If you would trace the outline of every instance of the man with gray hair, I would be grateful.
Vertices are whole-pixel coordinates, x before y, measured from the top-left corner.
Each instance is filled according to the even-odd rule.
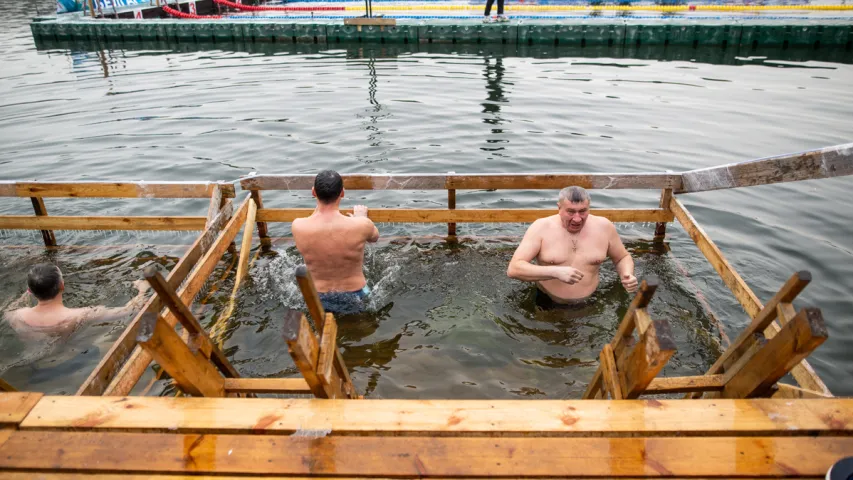
[[[524,281],[536,282],[540,291],[548,295],[551,301],[562,304],[581,304],[596,290],[599,283],[600,265],[609,257],[613,262],[623,285],[628,292],[636,292],[638,283],[634,271],[634,262],[622,242],[613,224],[609,219],[589,214],[590,198],[585,189],[577,186],[563,188],[559,194],[557,214],[537,220],[530,226],[510,262],[507,272],[509,277]]]

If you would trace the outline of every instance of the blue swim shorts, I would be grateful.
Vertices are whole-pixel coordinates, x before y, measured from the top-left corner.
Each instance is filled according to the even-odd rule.
[[[366,309],[371,291],[369,287],[366,286],[361,289],[356,291],[344,292],[334,291],[318,294],[325,310],[337,314],[352,314],[361,312]]]

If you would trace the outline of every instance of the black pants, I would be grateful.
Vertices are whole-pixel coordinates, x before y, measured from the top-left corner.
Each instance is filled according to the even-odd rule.
[[[504,15],[504,0],[497,0],[497,15]],[[487,0],[484,16],[489,16],[491,11],[492,6],[495,0]]]

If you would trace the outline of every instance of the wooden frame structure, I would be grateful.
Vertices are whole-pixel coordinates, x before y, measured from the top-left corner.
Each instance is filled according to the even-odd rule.
[[[31,197],[35,216],[0,216],[0,228],[42,229],[46,245],[56,244],[52,231],[63,228],[172,229],[173,224],[204,231],[167,276],[151,268],[144,273],[156,292],[74,397],[52,397],[14,391],[3,382],[0,395],[0,476],[8,478],[97,476],[103,478],[177,478],[186,475],[399,477],[659,477],[754,478],[783,477],[822,478],[833,463],[853,453],[853,400],[834,398],[804,358],[827,338],[819,309],[794,309],[793,301],[811,279],[807,271],[794,274],[767,303],[763,305],[679,200],[679,194],[853,174],[853,144],[712,168],[663,174],[402,175],[345,175],[347,189],[447,190],[447,209],[370,209],[373,221],[448,223],[448,237],[456,236],[458,222],[527,222],[554,213],[550,210],[477,210],[457,208],[457,189],[558,189],[573,183],[590,189],[656,189],[662,193],[657,208],[594,210],[614,221],[655,222],[655,239],[664,239],[667,223],[678,220],[753,321],[703,376],[655,378],[675,351],[666,319],[652,319],[647,309],[658,283],[646,277],[612,340],[602,348],[599,367],[582,400],[537,401],[379,400],[343,402],[334,399],[359,399],[335,342],[337,320],[323,310],[306,269],[296,275],[315,329],[301,311],[285,315],[285,340],[303,379],[242,379],[190,311],[191,302],[245,224],[237,272],[237,284],[247,272],[254,225],[263,246],[270,246],[268,222],[288,222],[311,211],[264,207],[261,190],[310,190],[312,175],[256,175],[239,180],[248,197],[235,209],[229,184],[76,184],[0,182],[0,196]],[[60,196],[211,198],[207,217],[48,217],[42,198]],[[154,359],[169,373],[183,392],[203,398],[127,397]],[[249,398],[261,393],[302,393],[329,400]],[[687,393],[686,399],[638,399],[642,394]],[[800,387],[777,383],[789,370]]]

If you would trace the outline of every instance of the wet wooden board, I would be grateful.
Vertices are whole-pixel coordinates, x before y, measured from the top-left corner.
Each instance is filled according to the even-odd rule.
[[[18,182],[8,181],[0,183],[0,196],[37,197],[113,198],[206,198],[212,195],[214,188],[218,185],[221,189],[224,197],[232,199],[235,195],[234,184],[227,183],[158,182],[154,183],[140,182]]]
[[[87,480],[91,479],[102,480],[226,480],[258,478],[256,474],[242,474],[206,476],[202,476],[191,474],[159,474],[155,476],[148,474],[123,474],[101,473],[37,472],[39,473],[4,471],[3,480]],[[376,480],[376,477],[338,476],[292,476],[264,475],[262,479],[291,480],[304,480],[309,479],[320,480],[341,479],[364,480],[371,479]],[[671,480],[703,480],[709,478],[720,478],[718,477],[666,477]],[[825,476],[797,476],[796,478],[802,479],[823,480]],[[768,477],[739,476],[738,480],[756,480]],[[574,480],[587,479],[590,477],[570,477],[560,476],[564,480]],[[648,478],[649,477],[620,477],[626,480]],[[447,477],[435,477],[439,478],[449,478]]]
[[[540,436],[620,436],[638,434],[653,436],[681,434],[685,436],[750,435],[853,435],[853,399],[797,400],[754,399],[750,400],[643,400],[619,402],[596,400],[386,400],[334,401],[311,399],[270,399],[123,397],[73,397],[52,396],[44,398],[21,424],[21,429],[74,429],[85,428],[118,431],[265,433],[290,434],[301,428],[332,431],[331,435]]]
[[[685,377],[661,377],[653,379],[651,383],[646,388],[644,393],[649,394],[674,393],[702,392],[709,391],[721,391],[724,385],[724,375],[718,374],[716,375],[705,375]]]
[[[766,158],[745,162],[683,172],[683,188],[675,190],[680,193],[693,192],[761,185],[821,178],[828,178],[853,174],[853,143],[815,150]]]
[[[205,227],[206,217],[196,216],[181,216],[163,217],[141,216],[46,216],[4,215],[0,217],[0,229],[58,230],[110,230],[153,231],[161,230],[174,231],[202,231]]]
[[[226,393],[263,393],[286,394],[312,394],[311,390],[306,381],[300,378],[226,378],[224,385]]]
[[[578,438],[512,438],[344,437],[190,434],[16,431],[0,448],[0,469],[67,470],[79,472],[196,473],[306,475],[454,477],[469,476],[518,477],[556,476],[776,476],[819,475],[840,459],[853,453],[853,438],[847,437],[738,437]]]
[[[589,189],[662,189],[666,188],[681,189],[681,174],[663,173],[619,173],[607,174],[577,173],[523,174],[480,174],[458,175],[430,174],[368,175],[343,174],[344,188],[354,190],[434,190],[457,189],[552,189],[557,190],[574,185]],[[302,175],[256,175],[240,179],[241,187],[245,190],[312,190],[315,175],[310,174]]]
[[[368,217],[375,222],[408,223],[509,223],[521,222],[527,223],[556,214],[556,209],[483,209],[479,210],[445,209],[369,209]],[[669,222],[675,218],[672,213],[662,209],[592,209],[589,213],[607,218],[614,222]],[[291,222],[295,219],[310,216],[314,209],[267,209],[258,210],[257,220],[267,222]],[[340,212],[346,214],[352,213],[351,209],[345,209]]]
[[[17,425],[28,415],[31,410],[43,397],[42,393],[24,392],[2,392],[0,395],[0,426],[7,425]]]

